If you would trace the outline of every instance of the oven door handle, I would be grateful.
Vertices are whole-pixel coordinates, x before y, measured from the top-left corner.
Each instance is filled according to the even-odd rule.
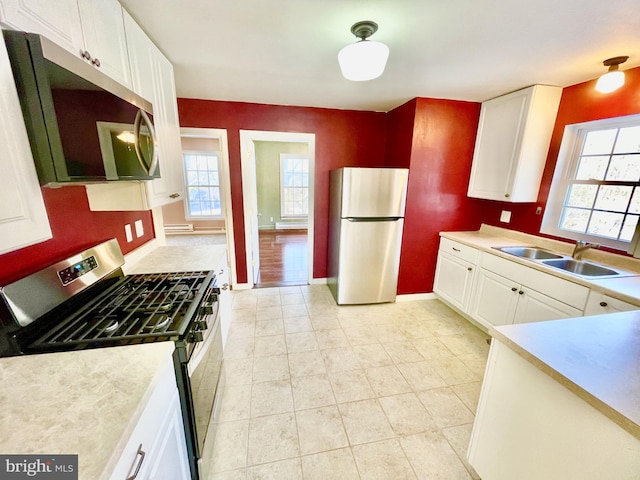
[[[136,456],[140,455],[140,459],[132,476],[128,476],[126,480],[135,480],[137,477],[144,460],[146,454],[142,449],[142,444],[140,444],[137,451]]]

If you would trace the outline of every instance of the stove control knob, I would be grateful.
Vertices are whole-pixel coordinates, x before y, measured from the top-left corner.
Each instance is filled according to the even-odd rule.
[[[206,321],[202,320],[199,320],[195,322],[195,328],[199,331],[203,331],[207,329],[208,327],[208,325]]]
[[[201,311],[203,315],[209,315],[213,314],[213,305],[210,303],[206,303],[201,307]]]
[[[190,341],[194,343],[201,342],[204,340],[203,333],[200,331],[192,331],[190,334]]]

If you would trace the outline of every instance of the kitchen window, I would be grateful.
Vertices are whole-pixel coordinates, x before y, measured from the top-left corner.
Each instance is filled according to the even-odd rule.
[[[308,216],[309,194],[309,159],[306,155],[294,154],[280,154],[281,190],[281,218],[305,218]]]
[[[561,237],[600,243],[604,245],[627,251],[634,236],[640,215],[640,114],[566,126],[541,231]]]
[[[184,167],[187,190],[186,215],[187,219],[199,219],[222,218],[222,213],[220,187],[219,164],[219,154],[210,152],[183,152]]]

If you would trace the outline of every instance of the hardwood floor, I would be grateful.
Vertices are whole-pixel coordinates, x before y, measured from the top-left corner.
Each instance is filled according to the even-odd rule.
[[[302,230],[259,230],[260,270],[256,287],[265,287],[299,285],[306,285],[308,281],[308,258],[307,229]]]

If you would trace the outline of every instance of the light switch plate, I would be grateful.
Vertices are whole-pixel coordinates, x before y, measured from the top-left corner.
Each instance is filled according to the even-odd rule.
[[[135,221],[135,225],[136,237],[138,238],[144,235],[144,230],[142,220],[137,220]]]
[[[511,211],[506,211],[504,210],[501,212],[500,221],[504,223],[509,223],[511,219]]]
[[[133,239],[132,233],[132,229],[130,224],[126,224],[125,227],[125,233],[127,242],[131,242]]]

